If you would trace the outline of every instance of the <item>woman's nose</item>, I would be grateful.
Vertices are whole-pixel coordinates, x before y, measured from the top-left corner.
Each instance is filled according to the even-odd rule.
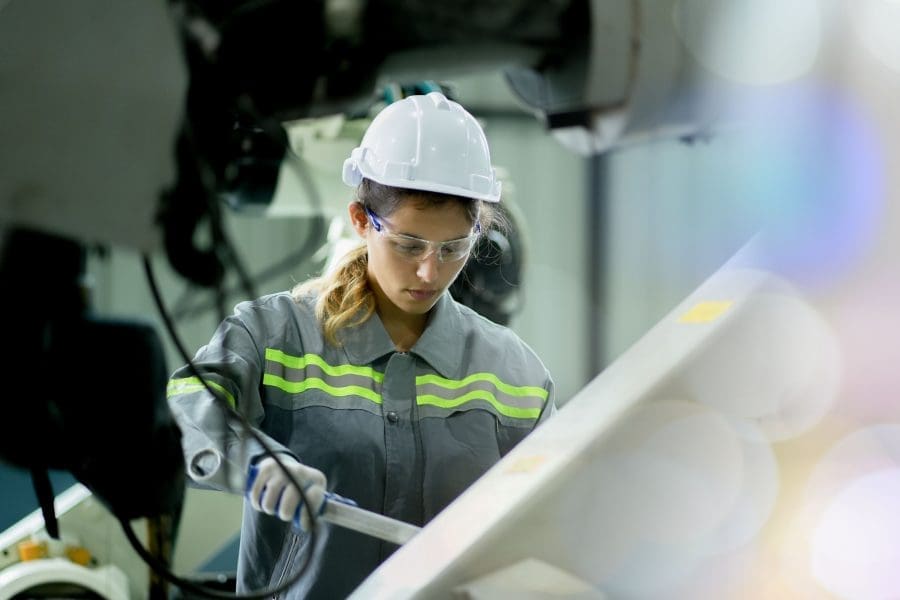
[[[432,282],[436,280],[438,272],[439,263],[436,252],[430,252],[427,256],[420,261],[418,265],[417,272],[418,277],[424,282]]]

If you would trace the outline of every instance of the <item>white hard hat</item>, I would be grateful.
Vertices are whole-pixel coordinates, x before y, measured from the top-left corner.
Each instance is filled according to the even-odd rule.
[[[424,95],[413,95],[390,104],[378,113],[364,135],[360,145],[354,149],[343,164],[343,182],[354,187],[366,178],[388,186],[450,194],[493,202],[500,201],[501,184],[491,164],[487,140],[481,127],[474,117],[461,106],[437,91]]]

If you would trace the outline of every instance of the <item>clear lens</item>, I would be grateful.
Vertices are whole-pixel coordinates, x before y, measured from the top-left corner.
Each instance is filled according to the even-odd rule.
[[[404,238],[400,236],[387,234],[386,237],[392,249],[401,256],[414,260],[418,260],[424,258],[429,252],[430,248],[428,243],[423,240],[418,240],[411,238]]]
[[[441,242],[434,242],[402,234],[393,233],[382,223],[374,212],[367,208],[366,212],[377,232],[386,240],[393,251],[402,258],[412,262],[417,262],[426,259],[432,252],[436,252],[440,262],[453,262],[461,260],[467,257],[477,237],[477,233],[463,238]]]
[[[475,236],[471,236],[460,240],[449,241],[442,244],[439,256],[441,262],[450,262],[460,260],[464,258],[469,254],[474,242]]]
[[[473,245],[475,236],[444,242],[432,242],[398,234],[383,234],[393,251],[403,258],[412,261],[420,261],[430,256],[432,252],[436,252],[440,262],[453,262],[465,258],[469,253]]]

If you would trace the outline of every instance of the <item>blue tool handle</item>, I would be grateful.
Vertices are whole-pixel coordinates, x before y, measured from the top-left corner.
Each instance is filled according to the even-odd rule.
[[[245,487],[245,497],[249,495],[249,492],[258,474],[258,467],[256,464],[252,464],[249,469],[248,475]]]
[[[322,505],[324,510],[325,503],[332,501],[352,506],[358,506],[357,502],[349,498],[340,495],[333,492],[326,492],[324,495],[325,500]]]
[[[316,516],[321,516],[324,512],[328,502],[336,502],[352,506],[358,506],[356,502],[351,499],[344,497],[332,492],[325,492],[323,501]],[[301,512],[303,509],[304,505],[301,501],[296,510],[292,521],[294,529],[298,531],[303,531],[301,524]]]

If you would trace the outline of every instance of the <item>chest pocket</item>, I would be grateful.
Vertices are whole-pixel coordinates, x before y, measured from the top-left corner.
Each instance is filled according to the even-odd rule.
[[[505,447],[500,431],[511,427],[527,431],[531,429],[539,416],[549,393],[544,388],[533,386],[515,386],[507,384],[491,373],[476,373],[459,380],[447,379],[434,374],[423,375],[416,377],[417,406],[422,432],[425,468],[423,481],[425,489],[430,491],[424,497],[425,519],[430,519],[446,506],[500,459]]]
[[[431,518],[444,508],[501,458],[496,431],[496,418],[488,411],[475,409],[455,412],[443,418],[425,418],[420,421],[423,441],[423,488],[426,492],[423,498],[423,507],[426,520]]]

